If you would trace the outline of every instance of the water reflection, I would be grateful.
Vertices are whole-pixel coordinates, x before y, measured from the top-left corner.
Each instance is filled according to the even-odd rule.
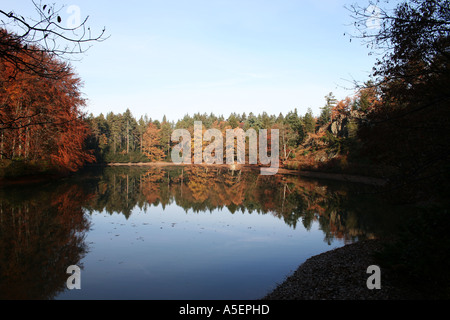
[[[295,176],[262,176],[251,171],[232,171],[225,168],[183,167],[109,167],[91,169],[79,174],[64,182],[50,183],[25,187],[10,187],[0,189],[0,299],[53,299],[65,290],[68,275],[64,272],[69,265],[79,265],[89,249],[85,239],[90,229],[90,216],[99,212],[111,215],[122,215],[128,220],[137,207],[142,213],[154,207],[164,208],[175,205],[192,214],[225,208],[233,214],[244,213],[275,216],[293,229],[302,228],[309,230],[314,223],[318,223],[324,235],[324,241],[329,244],[335,239],[350,242],[363,238],[372,237],[378,233],[388,231],[386,220],[381,213],[389,214],[389,210],[380,210],[380,204],[366,199],[360,194],[355,194],[350,186],[346,186],[301,179]]]
[[[125,167],[105,168],[99,176],[99,180],[95,190],[95,196],[86,207],[91,211],[105,211],[111,214],[120,213],[128,217],[135,206],[145,211],[151,206],[165,206],[175,203],[186,211],[201,212],[227,208],[231,213],[244,212],[263,214],[271,214],[281,219],[288,225],[295,229],[300,222],[308,230],[314,222],[319,221],[326,242],[341,238],[349,243],[361,237],[373,237],[373,232],[384,230],[385,225],[376,225],[380,218],[380,204],[375,205],[371,197],[361,190],[364,186],[355,186],[312,180],[287,175],[263,176],[249,170],[231,170],[222,168],[199,167],[134,168]]]
[[[87,247],[84,241],[84,236],[90,227],[81,206],[89,200],[89,196],[77,185],[59,185],[57,186],[9,188],[0,190],[0,299],[51,299],[65,289],[66,280],[68,276],[64,272],[69,265],[78,264],[86,253]]]

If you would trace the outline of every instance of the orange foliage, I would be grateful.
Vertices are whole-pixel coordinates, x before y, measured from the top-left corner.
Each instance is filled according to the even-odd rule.
[[[148,203],[153,204],[157,203],[158,200],[160,200],[160,183],[164,176],[164,171],[158,170],[150,170],[141,177],[142,193],[148,202]]]
[[[142,146],[143,152],[150,160],[155,161],[160,161],[164,157],[164,153],[161,148],[160,133],[161,130],[157,128],[157,127],[154,123],[150,122],[145,133],[144,132]]]
[[[351,108],[351,100],[348,96],[344,99],[339,101],[332,109],[332,119],[335,119],[337,116],[341,114],[346,115],[350,112]]]
[[[75,75],[69,65],[44,54],[38,58],[44,68],[51,70],[59,70],[57,78],[46,78],[39,75],[18,70],[16,66],[4,57],[0,57],[0,132],[1,136],[0,149],[1,158],[29,161],[33,160],[49,162],[59,168],[74,171],[85,163],[94,161],[92,154],[84,149],[84,142],[89,133],[88,128],[83,119],[84,115],[81,110],[86,104],[80,91],[81,81]],[[18,54],[25,61],[34,59],[28,55],[38,55],[32,51]]]

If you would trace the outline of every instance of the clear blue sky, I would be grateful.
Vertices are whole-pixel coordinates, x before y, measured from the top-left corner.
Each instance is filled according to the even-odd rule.
[[[303,115],[309,106],[317,116],[325,101],[324,96],[331,91],[340,99],[353,94],[352,90],[343,89],[351,86],[351,80],[367,81],[375,60],[374,56],[368,56],[369,50],[356,40],[350,41],[344,33],[354,32],[350,13],[343,6],[352,4],[353,0],[276,0],[213,0],[87,1],[81,0],[67,1],[51,0],[59,6],[76,5],[81,11],[82,18],[89,16],[88,24],[95,33],[105,27],[110,38],[104,42],[95,44],[80,61],[71,62],[84,84],[83,92],[88,99],[87,112],[96,115],[112,111],[116,113],[124,112],[128,107],[136,117],[146,114],[153,119],[161,120],[164,114],[171,120],[177,120],[187,114],[210,112],[227,117],[231,112],[285,114],[295,108]],[[35,15],[31,0],[0,0],[2,9],[15,11],[27,17]],[[64,9],[61,13],[64,24],[71,16]]]

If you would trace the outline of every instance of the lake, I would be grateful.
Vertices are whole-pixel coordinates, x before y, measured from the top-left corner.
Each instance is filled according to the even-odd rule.
[[[209,167],[179,167],[121,166],[91,168],[59,181],[25,186],[8,186],[0,189],[0,299],[77,299],[234,300],[259,299],[276,287],[302,263],[310,257],[361,239],[371,238],[389,231],[393,219],[392,208],[383,205],[373,194],[372,187],[301,178],[293,175],[262,176],[250,170],[233,170]],[[81,268],[80,289],[68,290],[66,283],[69,275],[65,272],[71,264]]]

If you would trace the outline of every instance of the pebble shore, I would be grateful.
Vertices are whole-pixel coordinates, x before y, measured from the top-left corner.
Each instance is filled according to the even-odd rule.
[[[366,240],[344,246],[312,257],[305,261],[293,274],[289,276],[271,292],[261,300],[409,300],[424,299],[419,292],[400,283],[391,271],[380,266],[381,272],[381,289],[367,289],[367,279],[372,275],[367,273],[368,266],[376,264],[372,254],[382,249],[381,241],[376,240]]]

